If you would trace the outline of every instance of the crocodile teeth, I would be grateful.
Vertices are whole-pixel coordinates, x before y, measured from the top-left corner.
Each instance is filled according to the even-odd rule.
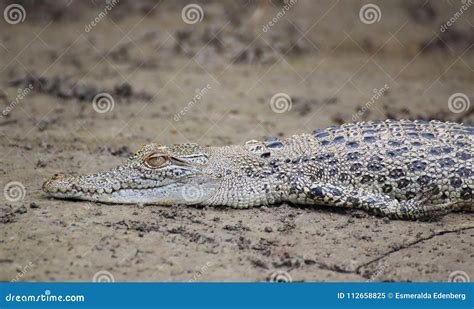
[[[97,191],[97,193],[101,194],[104,193],[104,189],[103,188],[99,188]]]
[[[105,192],[110,194],[110,192],[111,194],[113,190],[112,189],[112,188],[107,187],[105,190]]]

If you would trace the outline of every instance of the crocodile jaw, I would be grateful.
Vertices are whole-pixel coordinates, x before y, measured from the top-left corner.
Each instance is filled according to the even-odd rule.
[[[210,182],[201,181],[200,179],[195,179],[185,182],[177,182],[157,183],[156,186],[136,188],[131,188],[109,181],[114,179],[109,172],[105,172],[87,176],[71,176],[67,177],[62,174],[58,174],[43,184],[43,191],[48,195],[55,198],[66,199],[81,200],[113,204],[150,204],[169,205],[182,204],[193,205],[202,204],[214,194],[216,187]],[[95,185],[87,185],[92,177],[95,181]],[[96,184],[101,182],[101,186]]]

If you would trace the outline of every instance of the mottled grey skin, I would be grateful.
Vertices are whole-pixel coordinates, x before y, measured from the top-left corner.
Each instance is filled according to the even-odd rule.
[[[53,197],[77,199],[108,203],[143,204],[155,204],[220,205],[242,208],[286,202],[298,204],[323,205],[338,207],[363,209],[378,215],[402,219],[418,219],[434,217],[453,211],[473,209],[473,192],[474,182],[473,163],[474,127],[455,123],[431,121],[386,120],[342,125],[284,139],[270,138],[263,142],[249,141],[243,145],[219,147],[201,147],[195,144],[165,145],[152,144],[144,146],[124,164],[110,171],[78,177],[57,175],[43,185],[43,190]]]

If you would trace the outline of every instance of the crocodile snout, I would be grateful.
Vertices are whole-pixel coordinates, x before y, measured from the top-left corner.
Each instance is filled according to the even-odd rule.
[[[62,173],[57,173],[49,180],[44,183],[42,187],[43,191],[47,193],[53,193],[62,192],[64,193],[72,189],[72,185],[71,183],[66,176]]]

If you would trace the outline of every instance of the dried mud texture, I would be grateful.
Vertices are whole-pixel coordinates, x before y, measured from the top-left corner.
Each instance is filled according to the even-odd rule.
[[[181,20],[181,9],[187,4],[179,1],[145,2],[123,1],[87,33],[84,29],[104,8],[73,1],[70,7],[55,0],[54,8],[40,15],[49,2],[33,8],[25,1],[26,21],[17,25],[9,25],[0,20],[0,103],[3,111],[0,118],[1,190],[18,181],[25,189],[17,202],[0,195],[0,281],[91,281],[99,275],[119,281],[265,281],[274,279],[300,281],[447,281],[451,272],[462,271],[474,279],[474,226],[472,213],[453,213],[432,222],[393,221],[370,216],[363,212],[283,204],[249,209],[109,205],[48,199],[41,191],[41,184],[56,172],[89,173],[114,167],[142,144],[195,142],[205,145],[227,145],[270,136],[286,137],[339,123],[372,119],[407,118],[437,119],[473,123],[473,45],[469,33],[474,9],[464,13],[446,35],[438,30],[459,8],[443,1],[392,1],[381,4],[382,18],[378,23],[369,25],[359,22],[359,9],[365,2],[311,1],[299,1],[267,33],[261,30],[282,8],[281,4],[223,1],[202,4],[204,15],[202,22],[190,26]],[[464,111],[453,113],[448,106],[449,97],[462,92],[472,105]],[[114,101],[103,114],[96,112],[91,101],[100,92],[110,93]],[[283,112],[276,113],[269,102],[276,93],[286,93],[292,100]],[[25,95],[23,91],[31,83],[34,89]]]

